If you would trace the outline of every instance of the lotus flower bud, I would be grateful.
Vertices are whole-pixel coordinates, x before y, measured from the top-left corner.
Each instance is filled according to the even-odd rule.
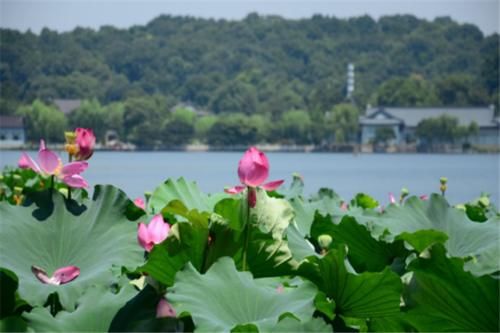
[[[75,156],[77,160],[88,160],[92,156],[96,139],[91,129],[78,128],[75,130],[76,138],[76,143],[78,146],[78,151]]]
[[[323,234],[318,237],[318,243],[323,250],[324,250],[328,249],[331,244],[333,240],[331,236],[327,234]]]

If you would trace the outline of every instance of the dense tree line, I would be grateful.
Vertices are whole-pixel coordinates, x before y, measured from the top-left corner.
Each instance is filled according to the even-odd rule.
[[[237,21],[161,16],[144,25],[121,30],[107,25],[97,30],[78,28],[63,34],[45,28],[38,34],[0,28],[0,110],[1,114],[24,113],[35,106],[35,99],[49,104],[55,98],[82,99],[88,100],[67,122],[74,123],[89,121],[102,134],[105,129],[116,129],[125,139],[146,145],[162,140],[172,140],[172,144],[183,142],[185,137],[199,137],[201,141],[222,144],[233,141],[229,137],[239,135],[241,141],[278,141],[300,143],[319,142],[326,139],[342,142],[352,140],[353,121],[367,104],[394,106],[479,105],[498,104],[498,66],[499,34],[485,36],[475,25],[459,24],[448,18],[439,18],[429,21],[406,15],[382,17],[377,21],[368,16],[346,19],[317,15],[308,19],[290,20],[279,17],[250,14],[245,19]],[[172,106],[182,101],[215,115],[188,119],[172,113]],[[356,65],[356,88],[351,101],[346,100],[346,68],[349,61]],[[243,133],[240,128],[242,121],[249,125]]]

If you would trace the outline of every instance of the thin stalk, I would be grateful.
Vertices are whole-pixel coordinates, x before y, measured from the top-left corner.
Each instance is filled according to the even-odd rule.
[[[247,271],[247,253],[249,240],[250,226],[250,206],[249,202],[250,196],[250,192],[252,189],[248,187],[247,189],[246,208],[246,217],[244,233],[244,238],[243,259],[242,271]]]
[[[52,198],[54,187],[54,175],[51,175],[50,180],[51,178],[50,185],[50,195]]]
[[[72,189],[68,184],[68,200],[71,200],[72,198]],[[68,160],[70,164],[72,161],[72,155],[70,154],[68,154]]]

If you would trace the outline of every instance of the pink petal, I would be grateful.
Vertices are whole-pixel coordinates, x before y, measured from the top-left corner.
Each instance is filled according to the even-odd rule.
[[[238,186],[240,185],[229,188],[224,189],[224,193],[225,192],[229,194],[237,194],[243,191],[246,187],[247,186]]]
[[[342,211],[348,211],[349,207],[347,203],[346,202],[342,202],[341,207],[340,207]]]
[[[138,207],[144,210],[145,210],[145,203],[143,199],[141,198],[137,198],[134,200],[134,204]]]
[[[137,238],[140,245],[148,252],[150,252],[153,246],[153,244],[150,239],[148,230],[145,224],[143,223],[139,223],[138,228]]]
[[[422,200],[428,200],[428,196],[426,195],[421,195],[419,198]]]
[[[241,183],[250,186],[254,187],[259,186],[268,178],[269,172],[269,163],[265,154],[256,148],[254,147],[250,147],[239,162],[238,170],[238,174]]]
[[[284,183],[284,180],[279,180],[275,181],[269,182],[260,186],[267,191],[273,191],[277,189],[279,187]]]
[[[28,167],[29,168],[38,173],[42,172],[41,171],[40,167],[38,165],[30,156],[23,152],[19,161],[19,165],[21,163],[21,160],[26,163],[27,163]],[[18,166],[22,167],[21,166],[21,165]]]
[[[389,200],[391,204],[396,204],[396,201],[394,195],[391,193],[389,193]]]
[[[86,181],[82,176],[78,175],[69,175],[62,177],[62,181],[72,188],[84,188],[88,187],[88,183]]]
[[[31,270],[32,272],[38,280],[45,284],[52,284],[52,283],[46,272],[41,268],[37,266],[33,265],[32,264]]]
[[[164,222],[161,214],[156,214],[153,218],[147,227],[149,234],[149,240],[155,244],[158,244],[162,242],[167,238],[170,228],[169,224]]]
[[[75,279],[80,275],[80,270],[78,267],[74,266],[66,266],[56,270],[53,275],[53,280],[60,283],[60,284],[64,284],[70,282]]]
[[[79,174],[86,170],[88,166],[88,162],[83,162],[77,161],[79,162],[72,162],[67,164],[63,166],[61,173],[62,176],[70,176]]]
[[[172,317],[176,317],[176,313],[172,306],[168,303],[166,299],[162,298],[158,303],[156,311],[156,318]]]
[[[40,144],[39,151],[45,150],[46,148],[45,142],[42,138],[40,141]]]
[[[52,151],[48,149],[43,149],[39,151],[38,156],[38,160],[42,171],[49,175],[51,175],[55,174],[58,168],[62,166],[62,163],[59,157]]]
[[[19,159],[18,162],[18,167],[22,169],[26,169],[30,168],[30,165],[28,159],[26,158],[26,154],[23,153]]]

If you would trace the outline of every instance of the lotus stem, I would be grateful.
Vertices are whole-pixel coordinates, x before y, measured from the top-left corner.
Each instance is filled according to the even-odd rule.
[[[244,232],[244,240],[243,257],[242,271],[247,271],[247,253],[249,240],[250,226],[250,204],[249,206],[250,193],[251,189],[247,187],[247,191],[246,206],[246,218]]]

